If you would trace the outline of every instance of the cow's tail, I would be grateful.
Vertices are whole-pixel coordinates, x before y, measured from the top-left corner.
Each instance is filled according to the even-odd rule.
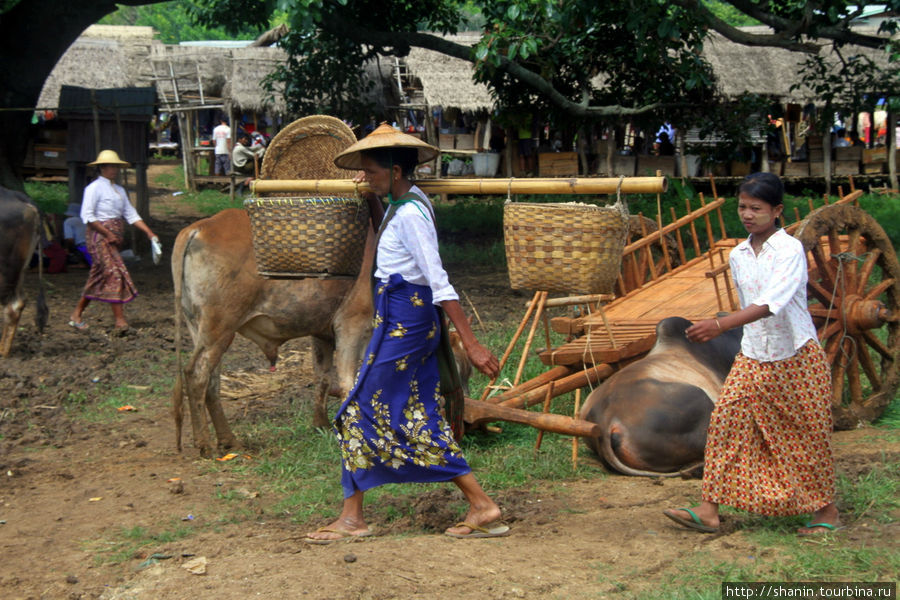
[[[182,452],[183,401],[183,373],[181,352],[182,332],[182,308],[183,284],[184,262],[186,258],[188,246],[195,232],[191,232],[183,247],[179,253],[178,239],[173,247],[172,262],[172,269],[174,292],[175,355],[176,359],[176,374],[172,397],[172,408],[175,425],[175,436],[177,451]]]
[[[43,258],[41,250],[42,246],[41,241],[41,237],[39,236],[35,248],[38,258],[38,295],[34,320],[35,325],[39,332],[42,334],[49,320],[49,310],[45,296],[45,283],[43,277]],[[39,227],[41,221],[39,218]]]
[[[677,471],[665,472],[660,472],[637,469],[635,469],[623,463],[612,447],[611,440],[613,434],[611,426],[604,434],[600,443],[601,452],[605,461],[616,470],[627,475],[649,477],[673,477],[682,476],[690,473],[703,465],[703,461],[688,466]]]

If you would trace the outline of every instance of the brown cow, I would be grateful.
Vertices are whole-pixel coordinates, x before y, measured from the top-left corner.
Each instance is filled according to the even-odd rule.
[[[702,466],[709,419],[726,377],[740,348],[742,329],[733,329],[705,343],[693,343],[687,340],[685,332],[692,322],[678,316],[661,320],[656,327],[657,340],[649,354],[617,371],[589,395],[580,413],[580,418],[600,424],[603,432],[602,438],[588,438],[588,445],[603,458],[606,463],[621,473],[640,476],[675,476]]]
[[[0,338],[0,357],[7,357],[10,352],[20,317],[25,305],[22,293],[25,272],[30,259],[38,244],[40,221],[39,211],[25,194],[0,187],[0,305],[3,311],[3,326]],[[48,311],[41,282],[35,321],[37,327],[42,333],[47,320]]]
[[[290,339],[312,335],[317,385],[313,423],[318,427],[329,424],[325,404],[330,385],[328,374],[335,351],[337,383],[341,396],[349,392],[371,331],[373,308],[370,276],[374,254],[374,236],[370,233],[360,275],[356,280],[311,278],[291,280],[264,279],[258,275],[252,245],[249,218],[244,210],[229,209],[190,225],[178,234],[172,251],[172,270],[175,289],[176,351],[180,358],[180,327],[182,311],[195,346],[183,374],[180,367],[173,394],[177,447],[181,451],[182,395],[187,395],[195,443],[203,457],[209,457],[212,452],[206,415],[208,411],[216,432],[219,450],[235,447],[236,440],[227,422],[219,400],[220,360],[238,332],[260,346],[274,369],[279,346]]]

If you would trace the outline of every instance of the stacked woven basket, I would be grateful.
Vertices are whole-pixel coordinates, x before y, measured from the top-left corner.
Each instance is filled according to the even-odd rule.
[[[278,193],[263,197],[253,197],[243,203],[250,217],[254,250],[259,274],[267,277],[280,278],[357,276],[360,271],[369,223],[368,205],[358,197],[311,194],[301,197]],[[300,119],[290,124],[274,137],[264,156],[260,174],[263,179],[350,179],[355,173],[337,168],[333,162],[334,157],[355,142],[356,138],[348,126],[338,119],[321,114]]]

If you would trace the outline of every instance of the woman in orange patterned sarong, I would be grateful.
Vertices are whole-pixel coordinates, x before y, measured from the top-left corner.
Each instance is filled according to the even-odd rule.
[[[123,246],[126,221],[144,232],[151,241],[159,242],[155,235],[145,223],[131,204],[123,187],[115,183],[120,167],[130,165],[111,150],[103,150],[89,166],[98,166],[101,175],[85,188],[80,215],[87,228],[86,237],[87,247],[92,259],[92,263],[87,282],[77,305],[71,316],[68,324],[75,329],[87,329],[88,325],[83,321],[82,314],[92,300],[108,303],[113,313],[115,329],[122,331],[129,326],[124,315],[124,304],[133,300],[137,295],[137,291],[118,250]]]
[[[811,520],[797,533],[805,536],[837,530],[840,518],[835,503],[835,477],[831,443],[832,420],[830,372],[808,311],[806,295],[807,273],[805,253],[800,242],[778,227],[783,208],[783,185],[778,177],[769,173],[756,173],[747,177],[740,187],[738,213],[750,236],[730,253],[729,261],[733,279],[738,292],[742,309],[723,317],[700,321],[685,332],[692,342],[706,342],[728,329],[743,326],[742,345],[711,416],[706,445],[701,504],[695,508],[667,509],[663,514],[685,527],[709,533],[719,530],[719,503],[764,515],[792,515],[813,513]]]

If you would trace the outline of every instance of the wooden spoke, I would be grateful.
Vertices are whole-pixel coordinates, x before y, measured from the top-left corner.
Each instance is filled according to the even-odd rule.
[[[849,353],[849,358],[846,369],[851,404],[857,404],[861,402],[863,398],[860,377],[860,370],[858,356],[860,350],[865,351],[865,347],[860,348],[854,343],[854,338],[846,338],[844,346],[845,352]]]
[[[869,332],[863,332],[863,335],[868,343],[868,345],[879,353],[883,359],[890,360],[894,358],[894,353],[879,339],[873,334]]]
[[[881,378],[872,359],[867,342],[863,336],[856,336],[860,364],[868,379],[872,388],[877,389],[881,387]]]
[[[881,254],[881,251],[877,248],[875,248],[870,251],[863,264],[859,272],[859,277],[858,284],[856,288],[856,294],[861,295],[864,293],[866,285]]]
[[[859,248],[859,243],[861,239],[861,231],[856,228],[849,230],[847,241],[848,252],[853,256],[842,262],[843,267],[842,271],[845,275],[845,290],[855,290],[858,284],[858,261],[855,257],[860,255]]]
[[[840,353],[836,353],[836,359],[832,359],[832,404],[833,408],[838,408],[842,406],[843,402],[843,384],[846,367],[844,362]]]
[[[832,306],[836,298],[840,297],[833,294],[833,292],[826,289],[817,281],[810,279],[808,283],[808,291],[811,292],[812,296],[825,306]]]
[[[841,314],[839,309],[832,308],[831,310],[821,305],[816,304],[810,306],[809,311],[814,319],[821,319],[831,321],[835,321],[840,318]]]
[[[879,296],[890,288],[894,286],[896,280],[892,278],[888,278],[873,287],[865,294],[864,299],[869,300],[877,299]]]
[[[817,268],[817,279],[821,279],[822,285],[830,289],[834,289],[835,278],[835,274],[833,270],[832,264],[826,256],[822,247],[819,243],[816,243],[812,250],[813,255]]]
[[[842,322],[836,321],[828,325],[823,331],[819,332],[819,340],[823,341],[830,338],[842,330]]]
[[[841,253],[843,249],[839,240],[838,231],[832,229],[828,231],[828,245],[830,256],[831,258]]]

